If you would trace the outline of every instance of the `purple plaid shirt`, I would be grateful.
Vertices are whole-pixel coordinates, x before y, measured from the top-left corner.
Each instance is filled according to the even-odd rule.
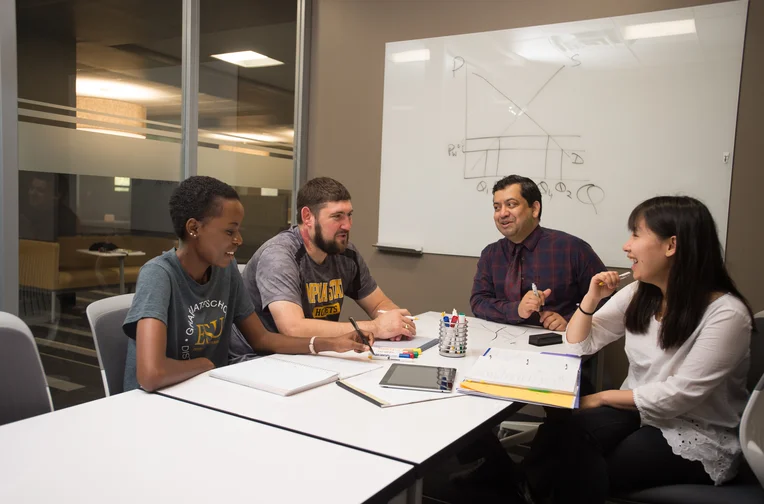
[[[537,226],[523,242],[516,244],[505,238],[487,246],[482,252],[478,264],[470,300],[472,312],[476,317],[502,323],[540,325],[538,312],[527,319],[519,318],[518,307],[523,295],[531,289],[534,282],[539,290],[551,289],[551,295],[546,298],[545,310],[553,311],[570,320],[578,304],[587,292],[592,276],[607,269],[588,243],[576,237],[563,232]],[[516,253],[520,262],[520,289],[511,284],[509,267]]]

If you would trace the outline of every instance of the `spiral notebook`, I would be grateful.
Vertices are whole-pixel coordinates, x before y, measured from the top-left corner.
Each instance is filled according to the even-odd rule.
[[[335,381],[344,377],[354,376],[381,367],[380,365],[346,359],[320,356],[300,356],[272,355],[216,369],[210,372],[210,376],[219,379],[284,396],[288,396]]]

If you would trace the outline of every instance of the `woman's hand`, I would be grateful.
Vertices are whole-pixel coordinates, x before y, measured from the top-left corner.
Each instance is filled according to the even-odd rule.
[[[620,282],[619,274],[614,271],[604,271],[593,276],[590,282],[589,290],[587,295],[591,297],[597,304],[601,300],[613,294],[617,288]]]

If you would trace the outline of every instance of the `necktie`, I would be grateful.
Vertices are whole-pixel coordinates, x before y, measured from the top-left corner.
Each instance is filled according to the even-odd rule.
[[[511,301],[520,301],[530,288],[529,284],[524,290],[523,285],[523,265],[524,261],[523,254],[524,246],[521,244],[511,244],[514,248],[512,249],[510,263],[507,274],[505,291],[506,289],[507,299]],[[533,325],[541,325],[539,319],[538,313],[533,313],[525,322]]]
[[[521,282],[522,284],[522,247],[520,244],[510,243],[510,247],[512,247],[510,255],[510,261],[505,282],[505,292],[508,300],[513,302],[521,300],[523,296]]]

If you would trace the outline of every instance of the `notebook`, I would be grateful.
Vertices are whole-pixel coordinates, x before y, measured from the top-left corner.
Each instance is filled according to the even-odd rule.
[[[580,399],[580,393],[578,388],[575,394],[570,394],[555,392],[549,392],[524,388],[495,385],[464,380],[459,386],[457,391],[463,394],[499,399],[510,401],[518,401],[529,404],[535,404],[545,406],[552,406],[571,409],[578,408]]]
[[[577,408],[579,403],[580,357],[571,355],[532,352],[519,350],[492,348],[486,351],[466,374],[458,389],[460,393],[513,401],[569,408]]]
[[[300,356],[272,355],[216,369],[210,372],[210,376],[219,379],[284,396],[288,396],[335,381],[342,375],[352,376],[381,367],[375,364],[321,356]],[[298,357],[304,357],[316,362],[307,361]],[[306,362],[311,362],[309,366]]]
[[[498,385],[537,389],[549,392],[574,393],[578,385],[581,359],[579,356],[498,348],[489,348],[466,374],[464,379],[472,381]]]
[[[363,357],[356,358],[365,360],[358,360],[351,358],[333,357],[322,355],[289,355],[277,354],[269,357],[276,359],[304,365],[336,372],[338,375],[338,379],[345,379],[365,373],[382,367],[381,364],[374,363]]]

